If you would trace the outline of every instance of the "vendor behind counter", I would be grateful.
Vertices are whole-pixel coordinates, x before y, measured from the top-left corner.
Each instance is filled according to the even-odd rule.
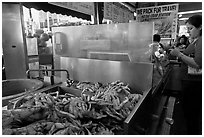
[[[202,133],[202,73],[203,72],[199,73],[190,74],[188,70],[190,70],[187,68],[191,67],[195,69],[195,73],[198,69],[202,69],[202,16],[200,15],[194,15],[187,20],[186,24],[190,38],[195,40],[181,53],[178,48],[176,48],[171,51],[170,54],[177,57],[182,61],[181,70],[182,76],[181,74],[182,86],[182,100],[185,117],[186,117],[188,134],[195,135],[203,134]]]

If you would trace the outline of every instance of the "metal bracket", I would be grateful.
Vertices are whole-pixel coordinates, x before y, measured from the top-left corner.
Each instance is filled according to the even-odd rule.
[[[53,72],[60,71],[65,71],[67,74],[67,82],[69,79],[69,74],[68,70],[64,69],[30,69],[26,71],[26,74],[28,78],[32,78],[30,76],[30,72],[33,71],[40,71],[38,72],[43,71],[49,71]],[[54,83],[54,80],[51,80],[51,85],[55,84]],[[53,76],[53,75],[52,74],[52,76]]]

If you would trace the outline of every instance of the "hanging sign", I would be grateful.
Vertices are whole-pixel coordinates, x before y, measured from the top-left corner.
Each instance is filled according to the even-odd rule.
[[[137,14],[136,19],[138,22],[146,22],[144,21],[150,22],[154,22],[154,33],[157,33],[161,35],[161,37],[166,38],[176,38],[177,28],[178,19],[177,12],[178,14],[178,9],[179,5],[177,4],[172,4],[170,5],[166,5],[151,7],[139,8],[136,10]]]
[[[117,2],[104,2],[104,19],[108,19],[114,21],[112,22],[125,23],[129,22],[129,20],[133,20],[134,19],[134,15],[133,12],[129,11],[126,7]]]
[[[48,2],[51,4],[65,8],[77,11],[83,13],[90,15],[94,15],[94,3],[92,2]]]
[[[104,18],[107,19],[112,20],[112,2],[105,2],[104,5]]]

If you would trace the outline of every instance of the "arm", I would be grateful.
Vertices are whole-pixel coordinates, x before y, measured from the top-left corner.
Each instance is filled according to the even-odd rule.
[[[178,56],[183,62],[187,64],[191,67],[199,69],[199,65],[195,62],[194,58],[192,58],[183,54],[184,53],[179,53]]]
[[[194,46],[193,42],[192,44],[187,45],[189,46],[182,52],[186,55],[189,55],[195,52]]]
[[[199,65],[195,62],[194,58],[188,57],[190,56],[187,56],[182,53],[177,49],[173,49],[170,53],[171,55],[179,57],[183,62],[190,66],[194,68],[199,68]]]
[[[177,56],[178,57],[184,62],[190,66],[194,68],[202,68],[202,37],[199,37],[197,41],[194,43],[188,46],[191,46],[189,47],[183,52],[185,53],[183,54],[179,52],[179,50],[177,49],[172,50],[170,54],[174,56]],[[185,55],[183,55],[187,53],[187,52],[184,52],[187,51],[188,50],[189,51],[188,54],[191,53],[195,53],[195,57],[193,58],[190,57]],[[197,45],[194,45],[195,44]]]
[[[201,69],[202,67],[202,37],[201,37],[197,40],[195,50],[195,54],[194,61],[198,64]]]

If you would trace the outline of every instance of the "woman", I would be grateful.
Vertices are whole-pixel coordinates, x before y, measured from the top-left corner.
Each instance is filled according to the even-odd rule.
[[[197,75],[191,76],[193,75],[187,75],[187,71],[183,71],[188,67],[185,64],[196,69],[202,69],[202,16],[200,15],[194,15],[187,20],[186,24],[190,38],[190,39],[194,39],[193,40],[189,45],[183,52],[182,54],[179,50],[180,49],[173,49],[170,53],[170,54],[178,57],[185,63],[181,65],[180,74],[181,74],[182,92],[182,99],[184,114],[186,118],[187,128],[188,134],[194,135],[198,134],[202,134],[202,77],[201,75]],[[194,56],[190,56],[188,55],[193,55]]]
[[[182,53],[177,48],[172,50],[170,53],[171,55],[179,57],[182,61],[191,67],[198,69],[201,69],[202,67],[202,16],[200,15],[194,15],[187,20],[186,24],[188,31],[189,34],[191,39],[195,39],[194,40]],[[192,54],[193,52],[194,56],[193,58],[188,56],[188,55]]]

